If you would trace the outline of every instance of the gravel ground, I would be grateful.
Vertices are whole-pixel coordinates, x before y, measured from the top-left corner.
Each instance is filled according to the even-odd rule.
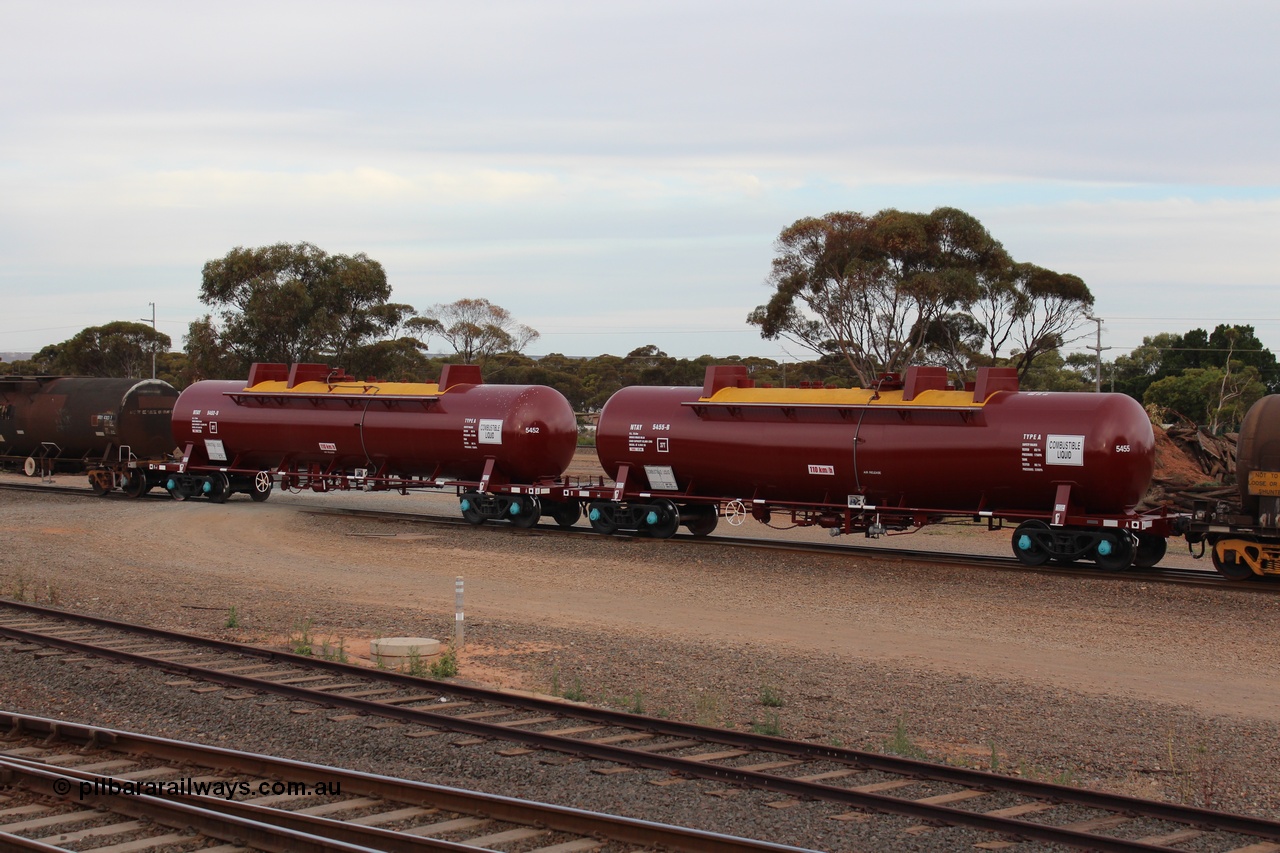
[[[106,500],[2,492],[0,496],[0,594],[200,634],[280,646],[303,631],[359,657],[376,636],[453,636],[453,579],[464,575],[467,586],[466,642],[460,657],[461,677],[479,683],[584,698],[616,707],[740,729],[775,721],[785,736],[877,750],[912,748],[936,760],[1138,795],[1280,818],[1277,608],[1280,597],[1098,579],[929,566],[871,557],[803,557],[661,542],[514,534],[500,527],[454,530],[315,515],[306,508],[340,504],[409,509],[422,497],[275,495],[266,504]],[[408,739],[399,731],[293,713],[287,704],[243,705],[163,686],[164,677],[115,667],[60,666],[0,650],[0,704],[7,709],[250,749],[831,850],[968,849],[974,839],[958,831],[907,832],[910,820],[832,821],[830,807],[766,808],[774,796],[748,792],[711,796],[717,786],[697,781],[658,787],[644,771],[601,777],[586,763],[548,769],[534,758],[496,758],[492,748],[450,749],[442,738]],[[955,539],[966,549],[1008,548],[1006,534],[965,534]],[[240,626],[225,627],[232,606]],[[937,535],[915,547],[953,540]]]

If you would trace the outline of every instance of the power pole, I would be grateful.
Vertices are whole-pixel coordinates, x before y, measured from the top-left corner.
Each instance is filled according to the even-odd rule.
[[[156,344],[154,340],[151,347],[152,351],[152,379],[156,379]],[[153,333],[156,332],[156,317],[155,312],[156,304],[153,302],[149,304],[152,310],[152,315],[149,321],[153,328]],[[143,322],[147,322],[147,318],[141,318]]]
[[[1097,324],[1096,343],[1094,347],[1089,347],[1096,353],[1096,364],[1095,393],[1100,393],[1101,389],[1101,376],[1102,368],[1101,353],[1105,350],[1111,349],[1111,347],[1101,347],[1101,332],[1103,319],[1090,315],[1085,318]]]

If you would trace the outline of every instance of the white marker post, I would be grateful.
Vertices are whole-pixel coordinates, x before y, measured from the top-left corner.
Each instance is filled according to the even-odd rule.
[[[458,654],[462,648],[464,636],[464,609],[463,605],[464,595],[464,585],[462,576],[458,576],[455,581],[455,621],[454,654]]]

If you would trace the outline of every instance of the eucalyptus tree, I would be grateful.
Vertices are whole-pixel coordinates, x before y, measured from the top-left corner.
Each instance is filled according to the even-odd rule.
[[[464,362],[483,364],[496,355],[508,353],[520,353],[541,336],[537,331],[516,321],[510,311],[481,298],[464,298],[448,304],[438,304],[408,321],[407,325],[426,340],[437,336],[448,344]]]
[[[100,377],[149,378],[152,374],[153,360],[158,354],[166,353],[171,345],[171,337],[157,331],[148,323],[116,321],[99,326],[87,327],[66,341],[45,347],[30,360],[43,373]]]
[[[362,253],[353,255],[329,254],[309,243],[279,244],[257,248],[238,247],[203,266],[200,301],[217,309],[219,323],[209,314],[193,323],[186,340],[193,367],[240,374],[251,362],[266,361],[288,363],[325,360],[341,366],[357,349],[382,339],[414,312],[411,306],[388,302],[391,292],[383,266]]]
[[[870,217],[851,211],[801,219],[782,231],[776,242],[769,283],[775,290],[769,302],[756,308],[748,317],[766,339],[784,338],[822,356],[840,355],[865,386],[883,372],[901,372],[912,364],[940,361],[962,374],[976,364],[1013,363],[1024,375],[1037,357],[1060,346],[1085,317],[1094,300],[1081,279],[1013,260],[1002,246],[974,216],[955,208],[943,207],[926,214],[886,209]]]

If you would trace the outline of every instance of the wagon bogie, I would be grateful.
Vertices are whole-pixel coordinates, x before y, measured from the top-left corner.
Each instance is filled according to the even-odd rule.
[[[518,528],[530,528],[537,524],[544,511],[543,501],[537,495],[508,493],[483,493],[470,489],[461,493],[459,497],[459,508],[464,519],[477,526],[489,521],[507,521]],[[557,504],[554,511],[567,518],[568,510]],[[571,526],[576,517],[566,525],[557,516],[553,516],[563,526]]]

